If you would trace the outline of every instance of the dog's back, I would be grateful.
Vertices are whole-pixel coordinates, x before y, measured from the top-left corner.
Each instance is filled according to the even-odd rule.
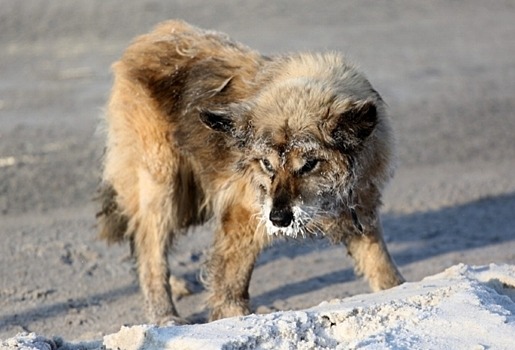
[[[211,182],[198,177],[206,177],[215,171],[219,183],[223,183],[225,177],[218,172],[229,162],[231,151],[223,138],[202,125],[197,116],[199,108],[214,109],[245,98],[254,90],[251,83],[264,58],[255,52],[220,33],[200,30],[180,21],[169,21],[160,25],[151,33],[138,37],[126,51],[121,60],[113,65],[115,80],[106,116],[108,137],[103,181],[99,197],[102,203],[102,208],[98,215],[101,237],[111,242],[118,241],[131,234],[140,223],[138,219],[148,206],[164,206],[168,208],[170,217],[169,230],[176,230],[204,221],[210,211],[209,201],[206,197],[214,188],[204,188],[203,184]],[[154,192],[163,191],[170,199],[162,198],[161,203],[145,203],[146,198],[155,202]],[[203,159],[210,161],[210,166],[202,165]],[[198,142],[188,142],[191,137],[197,138]],[[187,157],[194,152],[197,157]]]

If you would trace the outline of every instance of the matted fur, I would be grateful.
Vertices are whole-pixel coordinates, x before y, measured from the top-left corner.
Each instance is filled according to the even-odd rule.
[[[160,24],[152,33],[138,37],[113,66],[115,79],[107,110],[107,147],[101,191],[102,209],[98,214],[101,236],[111,242],[130,239],[137,259],[140,282],[150,320],[154,322],[180,321],[171,298],[167,253],[175,237],[189,227],[213,219],[217,226],[212,254],[207,264],[206,283],[209,290],[210,320],[250,313],[248,287],[255,261],[261,250],[276,236],[305,236],[323,234],[336,243],[344,243],[356,264],[356,271],[368,279],[373,291],[396,286],[403,281],[383,242],[378,212],[382,188],[392,173],[392,144],[390,128],[383,101],[363,75],[337,53],[312,54],[308,53],[270,57],[265,57],[219,33],[201,30],[178,20]]]

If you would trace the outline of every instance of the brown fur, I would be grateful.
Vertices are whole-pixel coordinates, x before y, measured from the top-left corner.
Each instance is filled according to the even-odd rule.
[[[175,237],[189,227],[213,219],[217,225],[213,253],[207,265],[206,282],[210,292],[211,319],[248,314],[250,310],[248,288],[254,263],[259,253],[276,235],[299,236],[323,234],[333,241],[345,243],[356,264],[356,271],[365,275],[374,291],[391,287],[403,281],[385,247],[382,236],[378,210],[382,188],[391,175],[392,144],[389,124],[382,99],[364,77],[338,54],[300,54],[267,58],[219,33],[201,30],[179,21],[169,21],[162,24],[149,34],[138,37],[114,66],[115,79],[107,112],[107,149],[101,193],[102,208],[98,215],[102,237],[112,242],[130,238],[134,245],[140,280],[149,318],[154,322],[179,321],[171,296],[167,258],[168,250]]]

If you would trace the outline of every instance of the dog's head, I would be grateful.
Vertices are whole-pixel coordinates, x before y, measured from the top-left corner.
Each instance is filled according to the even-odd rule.
[[[325,229],[325,222],[332,222],[346,212],[355,220],[353,189],[366,166],[362,162],[379,161],[370,159],[372,153],[374,133],[380,123],[383,106],[380,97],[371,87],[367,80],[353,70],[350,77],[321,74],[295,76],[269,82],[256,96],[249,101],[231,106],[225,110],[201,112],[201,121],[213,130],[221,132],[234,141],[234,145],[242,150],[242,157],[237,165],[238,170],[247,174],[258,190],[259,203],[262,208],[263,220],[269,234],[283,234],[289,236],[323,233]]]

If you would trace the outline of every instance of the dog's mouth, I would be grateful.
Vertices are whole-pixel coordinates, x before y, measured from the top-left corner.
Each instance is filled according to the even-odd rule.
[[[326,236],[335,228],[334,225],[342,215],[346,215],[351,219],[357,233],[363,233],[364,229],[354,205],[338,206],[333,202],[328,204],[318,202],[316,206],[298,205],[278,209],[263,203],[261,210],[261,222],[270,236],[282,236],[294,238],[302,237],[301,238],[321,236]]]
[[[267,205],[263,205],[262,210],[262,220],[269,236],[284,236],[294,238],[301,237],[303,238],[311,236],[324,235],[324,233],[316,223],[315,216],[310,210],[298,206],[294,206],[290,209],[274,210]]]

